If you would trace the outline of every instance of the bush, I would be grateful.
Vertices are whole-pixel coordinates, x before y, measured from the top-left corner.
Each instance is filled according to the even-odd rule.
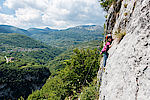
[[[119,44],[122,39],[123,39],[126,34],[126,32],[118,32],[120,33],[116,34],[116,36],[118,43]]]
[[[105,11],[108,11],[111,5],[117,1],[115,0],[101,0],[99,1],[101,6],[102,6],[102,9],[103,7]]]
[[[127,5],[129,4],[124,4],[124,8],[127,8]]]
[[[125,14],[124,12],[124,16],[127,16],[128,15],[127,11]]]

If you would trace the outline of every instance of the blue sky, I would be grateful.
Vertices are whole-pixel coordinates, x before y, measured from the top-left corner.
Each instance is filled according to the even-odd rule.
[[[70,27],[72,27],[80,25],[103,25],[104,21],[105,21],[104,17],[105,13],[101,7],[100,6],[98,0],[0,0],[0,24],[11,25],[25,29],[33,27],[41,28],[48,27],[58,29],[62,29]]]
[[[15,11],[10,9],[6,6],[5,6],[2,4],[6,1],[4,0],[0,0],[0,6],[1,10],[0,8],[0,13],[5,14],[10,14],[8,15],[12,14],[15,14]]]

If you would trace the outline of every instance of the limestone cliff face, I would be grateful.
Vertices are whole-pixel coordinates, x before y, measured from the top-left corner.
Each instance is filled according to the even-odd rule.
[[[106,70],[104,74],[103,73],[102,81],[100,89],[100,93],[99,100],[150,100],[150,0],[117,0],[117,3],[111,7],[108,13],[108,17],[106,23],[106,29],[108,32],[111,31],[115,34],[119,34],[121,32],[126,32],[126,34],[124,38],[119,42],[121,43],[117,43],[117,39],[114,40],[112,48],[109,51],[109,57],[107,61]]]

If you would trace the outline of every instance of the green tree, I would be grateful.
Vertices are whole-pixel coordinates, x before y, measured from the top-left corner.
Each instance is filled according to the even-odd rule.
[[[58,100],[64,99],[66,97],[78,95],[76,94],[81,90],[83,86],[88,86],[90,82],[92,82],[94,77],[96,76],[99,66],[99,55],[97,49],[92,50],[86,49],[88,50],[80,49],[75,49],[74,52],[74,54],[72,55],[70,60],[66,60],[65,63],[66,63],[66,67],[62,70],[56,73],[58,74],[54,76],[51,76],[47,82],[40,91],[33,92],[28,98],[30,100],[34,99],[35,98],[41,99]]]
[[[116,1],[118,0],[100,0],[100,2],[99,0],[100,4],[105,11],[108,11],[111,5]]]

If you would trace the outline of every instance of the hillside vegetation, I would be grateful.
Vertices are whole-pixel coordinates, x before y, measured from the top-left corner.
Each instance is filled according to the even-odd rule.
[[[89,85],[93,80],[94,77],[96,77],[99,66],[99,55],[97,49],[92,50],[86,49],[88,50],[80,49],[82,50],[76,49],[75,49],[73,54],[70,59],[65,61],[66,66],[65,67],[65,68],[58,72],[57,73],[55,76],[50,76],[46,83],[42,88],[41,90],[38,90],[32,93],[28,98],[28,100],[41,99],[58,100],[64,100],[66,97],[66,99],[71,96],[73,100],[74,99],[78,98],[79,93],[82,91],[82,87],[85,86],[89,86]]]
[[[56,48],[52,48],[51,46],[48,46],[33,39],[24,35],[13,33],[0,33],[0,84],[1,82],[0,91],[0,99],[4,100],[5,99],[9,99],[16,100],[16,99],[21,97],[21,96],[26,99],[27,98],[29,94],[31,94],[33,90],[35,90],[39,89],[43,86],[47,79],[50,75],[51,74],[48,67],[47,69],[47,66],[48,62],[55,58],[58,55],[62,52],[61,50]],[[13,59],[6,63],[6,62],[5,56],[9,59]]]
[[[46,45],[35,40],[31,38],[20,34],[14,33],[0,33],[0,49],[1,51],[5,51],[6,50],[7,52],[7,49],[10,49],[18,47],[19,49],[19,47],[22,48],[47,48],[47,46]]]
[[[46,67],[38,67],[34,68],[36,67],[20,68],[22,69],[18,68],[10,68],[9,66],[5,66],[5,67],[0,66],[0,80],[1,84],[0,97],[1,100],[10,100],[8,99],[16,100],[22,96],[23,98],[27,98],[29,94],[31,94],[33,90],[36,90],[41,88],[51,73],[49,71]]]
[[[84,26],[80,27],[72,28],[64,30],[52,30],[47,28],[39,31],[44,32],[49,32],[44,34],[40,33],[36,35],[39,36],[37,40],[32,39],[33,34],[30,34],[30,37],[17,33],[0,33],[0,64],[1,74],[0,79],[2,86],[0,92],[0,99],[11,99],[15,100],[22,96],[25,100],[27,97],[32,100],[34,99],[38,100],[39,99],[49,99],[56,100],[62,98],[66,98],[70,96],[77,99],[77,95],[81,92],[83,87],[88,86],[93,83],[93,79],[96,75],[98,69],[99,61],[99,53],[98,53],[100,42],[103,36],[99,35],[98,30],[95,30],[95,26],[89,28],[89,26]],[[57,47],[52,47],[43,43],[38,41],[43,35],[43,40],[48,37],[52,37],[45,40],[50,42],[55,41],[54,45],[52,45]],[[9,58],[14,58],[6,64],[6,62],[5,56]],[[85,77],[88,72],[88,75],[85,79]],[[64,47],[61,50],[60,47]],[[11,80],[9,85],[9,79]],[[8,89],[11,91],[8,93]],[[94,91],[95,94],[98,91]],[[31,96],[28,97],[29,93]],[[31,91],[33,91],[32,95],[31,92]],[[92,96],[94,97],[94,93]],[[66,40],[63,42],[61,41]],[[23,88],[26,87],[26,89]],[[83,32],[88,32],[86,33]]]
[[[27,30],[16,27],[8,25],[0,25],[0,33],[7,33],[5,34],[10,33],[17,33],[25,35],[28,35],[29,37],[30,34]]]
[[[38,64],[44,64],[52,59],[54,59],[55,56],[59,55],[62,51],[60,49],[54,48],[51,47],[37,41],[31,38],[20,34],[12,33],[0,33],[0,50],[2,53],[0,55],[4,57],[5,56],[11,57],[15,57],[16,59],[16,63],[19,62],[21,62],[24,66],[24,62],[26,62],[26,65],[31,64],[36,62]]]
[[[85,49],[90,49],[91,50],[96,48],[99,52],[101,47],[102,48],[103,45],[102,44],[100,40],[99,41],[97,40],[92,40],[94,41],[84,42],[73,47],[68,49],[69,50],[67,50],[63,52],[59,55],[54,58],[54,60],[51,60],[48,65],[49,69],[50,67],[51,72],[54,72],[59,71],[64,68],[65,68],[65,64],[64,61],[70,59],[70,56],[73,55],[73,51],[75,48],[82,49],[87,50]]]

